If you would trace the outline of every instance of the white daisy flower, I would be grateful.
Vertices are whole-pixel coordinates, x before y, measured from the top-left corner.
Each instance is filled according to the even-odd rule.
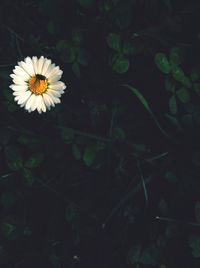
[[[50,110],[51,106],[55,107],[55,104],[60,103],[60,98],[64,91],[66,87],[63,82],[59,81],[62,75],[62,70],[48,59],[42,56],[39,59],[35,56],[31,57],[33,58],[27,57],[23,60],[25,61],[20,61],[13,71],[13,74],[10,75],[14,83],[10,87],[13,91],[14,99],[20,106],[25,108],[29,113],[37,109],[38,113],[46,112],[47,109]]]

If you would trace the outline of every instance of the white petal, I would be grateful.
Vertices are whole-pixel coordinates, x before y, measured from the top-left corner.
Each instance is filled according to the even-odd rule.
[[[37,107],[39,102],[39,96],[41,95],[35,95],[35,98],[34,103],[33,101],[31,108],[33,112]]]
[[[26,103],[25,108],[27,110],[33,110],[31,108],[35,100],[35,94],[32,94]]]
[[[46,106],[44,102],[44,99],[42,97],[41,104],[41,108],[43,112],[46,112]]]
[[[47,69],[45,73],[44,72],[44,77],[45,75],[48,79],[49,76],[49,73],[55,68],[55,64],[53,63],[54,64],[50,64]]]
[[[47,70],[51,63],[51,60],[45,58],[45,59],[41,73],[41,74],[45,76]]]
[[[39,73],[38,72],[38,66],[37,68],[38,64],[38,58],[35,56],[32,57],[32,62],[35,74]]]
[[[58,66],[57,66],[55,67],[50,70],[49,71],[47,75],[48,80],[49,79],[53,77],[55,75],[60,74],[60,71],[62,75],[62,72]]]
[[[50,76],[52,77],[48,79],[49,83],[51,83],[58,82],[61,78],[62,75],[53,75],[55,76]]]
[[[59,91],[51,90],[53,89],[48,89],[49,96],[50,95],[52,95],[57,98],[61,96],[61,93]]]
[[[51,96],[48,92],[44,93],[48,96],[47,99],[48,97],[51,102],[51,104],[54,108],[55,107],[54,98],[55,97]]]
[[[10,76],[13,80],[15,80],[13,79],[18,80],[22,82],[25,82],[26,80],[22,77],[15,74],[11,74]]]
[[[20,96],[15,97],[15,100],[18,101],[18,104],[21,104],[27,101],[31,94],[32,94],[31,91],[26,91],[25,93],[20,95]]]
[[[29,79],[30,76],[19,66],[16,66],[14,70],[13,69],[14,74],[18,76],[24,80],[25,80],[25,81]]]
[[[14,91],[13,94],[15,96],[19,96],[25,93],[27,90],[20,90],[18,91]]]
[[[62,102],[60,100],[60,99],[54,96],[50,93],[47,92],[46,94],[48,94],[51,98],[55,104]]]
[[[51,83],[49,86],[50,89],[57,90],[62,90],[63,91],[66,87],[66,86],[63,82],[59,81],[58,81],[54,83]]]
[[[37,100],[37,109],[39,113],[41,112],[41,108],[42,96],[40,95],[38,95]]]
[[[49,109],[51,105],[54,106],[55,106],[52,99],[51,98],[48,94],[44,93],[43,96],[44,102],[48,108]]]
[[[34,72],[32,61],[30,57],[26,57],[24,61],[18,62],[18,64],[22,69],[23,67],[23,70],[31,76],[35,73]]]
[[[38,71],[37,69],[38,74],[41,74],[42,72],[43,65],[44,61],[44,57],[42,56],[41,56],[38,61]]]
[[[9,86],[13,91],[21,91],[28,90],[28,88],[27,84],[25,85],[19,85],[13,84]]]

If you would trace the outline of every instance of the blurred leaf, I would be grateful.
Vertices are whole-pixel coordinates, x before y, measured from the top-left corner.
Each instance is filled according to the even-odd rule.
[[[134,153],[138,153],[136,154],[140,153],[138,154],[144,153],[147,149],[145,145],[143,144],[133,144],[132,147],[134,151]]]
[[[166,74],[169,74],[171,70],[170,64],[168,60],[166,55],[164,53],[158,52],[160,53],[156,53],[155,57],[154,61],[155,59],[155,64],[156,64],[160,71]]]
[[[177,177],[173,172],[169,171],[168,170],[165,174],[165,178],[171,183],[175,183],[178,182],[178,178]]]
[[[165,114],[165,115],[169,120],[178,130],[182,130],[181,124],[180,123],[177,118],[168,114]]]
[[[76,160],[80,160],[82,158],[82,154],[80,148],[75,144],[73,144],[72,147],[72,152]]]
[[[200,236],[198,235],[191,235],[189,238],[189,246],[191,247],[192,251],[192,255],[196,258],[200,258]]]
[[[16,221],[12,216],[8,216],[8,217],[2,220],[0,224],[1,231],[4,237],[9,240],[12,240],[16,238]]]
[[[127,85],[123,85],[129,88],[140,101],[147,110],[151,113],[151,110],[148,103],[141,93],[135,88],[131,86]]]
[[[62,139],[64,143],[69,144],[73,143],[74,139],[74,130],[71,128],[61,128],[60,132],[61,136]]]
[[[161,213],[162,216],[165,216],[167,214],[168,210],[168,206],[166,200],[162,199],[161,199],[159,203],[159,209]]]
[[[12,207],[15,202],[15,196],[10,192],[4,192],[1,197],[1,202],[4,207],[4,208],[8,208]]]
[[[119,127],[115,127],[112,132],[112,136],[113,140],[118,141],[123,141],[124,140],[126,136],[124,130],[123,129]]]
[[[49,21],[48,26],[47,24],[47,29],[49,33],[53,35],[54,34],[58,33],[60,29],[59,25],[53,21]]]
[[[130,42],[125,42],[123,45],[123,53],[127,55],[131,55],[134,54],[135,50],[134,45]]]
[[[175,80],[179,82],[184,83],[185,79],[185,75],[182,69],[180,69],[182,68],[176,65],[172,65],[172,75]]]
[[[78,63],[76,62],[75,61],[72,65],[72,70],[74,74],[75,74],[77,78],[80,78],[80,67]]]
[[[16,171],[20,169],[21,167],[22,169],[23,164],[23,160],[20,152],[18,148],[14,146],[7,146],[5,149],[6,160],[8,165],[10,169]]]
[[[121,1],[117,6],[116,10],[115,11],[115,16],[117,24],[121,29],[124,29],[129,27],[132,21],[133,17],[133,9],[131,3],[127,1]]]
[[[200,83],[194,83],[194,90],[199,96],[200,94]]]
[[[176,96],[174,95],[170,97],[169,102],[169,109],[171,113],[175,115],[177,112],[177,107]]]
[[[177,65],[177,66],[181,64],[181,53],[179,48],[175,47],[173,47],[170,51],[169,60],[170,58],[170,63],[173,65]]]
[[[66,208],[65,217],[66,221],[70,223],[74,223],[79,217],[79,214],[77,208],[74,204],[69,204]]]
[[[178,98],[182,103],[186,103],[190,101],[190,96],[189,92],[187,88],[182,88],[176,91],[176,94]]]
[[[155,255],[155,250],[153,250],[153,249],[149,247],[149,248],[144,249],[141,255],[140,262],[141,263],[145,265],[155,265],[157,264],[155,256],[156,254]]]
[[[70,43],[65,40],[61,40],[56,44],[56,48],[57,50],[60,54],[60,56],[63,62],[69,63],[73,63],[75,61],[76,57],[76,50]]]
[[[78,0],[79,4],[84,7],[88,7],[92,6],[93,2],[93,0]]]
[[[39,166],[43,160],[44,158],[44,154],[42,153],[34,153],[32,156],[27,159],[25,163],[25,167],[30,168],[35,168]]]
[[[120,35],[115,33],[110,33],[107,37],[107,43],[109,47],[117,51],[120,51],[121,47],[121,42]]]
[[[11,133],[8,129],[4,128],[1,128],[0,131],[0,145],[2,146],[6,146],[4,145],[8,144],[9,141],[11,137]]]
[[[22,172],[24,183],[25,181],[26,186],[31,187],[35,180],[35,177],[33,173],[30,169],[26,168],[23,168]]]
[[[191,71],[190,77],[193,82],[195,82],[199,80],[200,78],[200,69],[195,69]]]
[[[87,66],[88,64],[88,56],[85,50],[81,49],[78,51],[77,61],[78,63],[84,66]]]
[[[195,216],[197,223],[200,223],[200,201],[196,201],[195,206]]]
[[[86,148],[83,155],[83,160],[85,164],[89,167],[92,165],[96,157],[97,152],[96,147],[95,145],[90,145],[87,147]]]
[[[190,127],[192,126],[194,122],[193,117],[191,114],[186,114],[182,116],[181,120],[184,125]]]
[[[122,55],[121,54],[118,54],[114,55],[114,56],[112,60],[112,67],[113,71],[118,72],[116,73],[122,74],[128,71],[129,67],[129,60]]]
[[[138,264],[140,261],[142,248],[139,244],[138,246],[133,246],[130,250],[128,254],[128,259],[131,264]]]
[[[171,80],[167,79],[165,79],[165,86],[166,90],[168,90],[170,92],[174,93],[175,91],[175,85]]]

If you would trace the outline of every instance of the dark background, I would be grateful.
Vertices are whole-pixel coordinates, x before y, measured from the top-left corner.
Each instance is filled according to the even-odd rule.
[[[172,268],[185,267],[200,267],[200,138],[200,5],[198,1],[142,0],[73,0],[14,1],[8,0],[1,3],[0,12],[0,79],[1,83],[0,128],[0,267],[46,267],[50,268],[129,267],[141,268],[146,267]],[[16,104],[9,86],[12,82],[9,76],[17,62],[28,56],[42,56],[52,59],[63,71],[62,81],[68,86],[60,104],[50,111],[40,115],[36,112],[28,113]]]

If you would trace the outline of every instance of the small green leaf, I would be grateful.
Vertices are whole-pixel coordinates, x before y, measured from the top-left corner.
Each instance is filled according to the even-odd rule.
[[[18,148],[14,146],[7,146],[5,149],[5,154],[7,163],[10,169],[14,171],[19,170],[21,167],[22,169],[23,164],[23,160],[20,152]]]
[[[30,168],[35,168],[39,166],[43,160],[44,158],[44,154],[42,153],[35,153],[30,157],[29,157],[25,163],[25,167]]]
[[[185,87],[190,88],[192,87],[192,84],[189,78],[190,77],[186,77],[185,75],[185,77],[182,82],[182,83]]]
[[[89,167],[92,165],[96,157],[97,151],[96,152],[96,147],[94,145],[90,145],[87,147],[86,148],[83,155],[83,160],[85,164]]]
[[[115,127],[112,132],[112,136],[113,140],[118,141],[123,141],[124,140],[126,136],[124,130],[123,129],[119,127]]]
[[[177,66],[181,64],[181,53],[179,48],[175,47],[173,47],[170,51],[169,60],[170,58],[170,63],[173,65],[177,65]]]
[[[119,34],[114,33],[110,33],[107,37],[107,39],[106,40],[109,47],[117,51],[120,51],[121,47],[121,39]]]
[[[76,160],[80,160],[82,158],[82,154],[80,148],[75,144],[73,144],[72,147],[72,152]]]
[[[185,83],[186,79],[185,81],[185,75],[182,69],[181,68],[181,67],[174,65],[172,65],[172,75],[175,80],[182,83]]]
[[[118,72],[116,73],[122,74],[128,71],[130,63],[129,64],[129,60],[122,55],[121,54],[118,54],[114,55],[112,62],[112,67],[113,71]]]
[[[29,187],[32,186],[33,182],[34,184],[35,178],[35,177],[33,173],[30,169],[25,168],[24,167],[22,171],[23,177],[23,178],[25,185]]]
[[[160,52],[156,54],[155,57],[155,63],[161,72],[166,73],[164,74],[169,74],[171,70],[170,64],[168,60],[166,55],[163,53]]]
[[[2,220],[0,224],[0,228],[2,233],[6,239],[11,240],[13,240],[16,236],[16,221],[13,217],[9,216],[8,217]]]
[[[178,90],[177,89],[176,94],[179,100],[183,103],[188,103],[190,100],[190,96],[189,92],[187,88],[182,88]]]
[[[200,225],[200,201],[197,201],[195,204],[195,216],[197,223],[199,223]]]
[[[129,85],[123,85],[129,88],[140,101],[147,110],[151,113],[153,112],[151,110],[148,103],[141,93],[135,88]]]
[[[169,109],[171,113],[175,115],[177,112],[177,107],[176,96],[174,95],[170,97],[169,102]]]

